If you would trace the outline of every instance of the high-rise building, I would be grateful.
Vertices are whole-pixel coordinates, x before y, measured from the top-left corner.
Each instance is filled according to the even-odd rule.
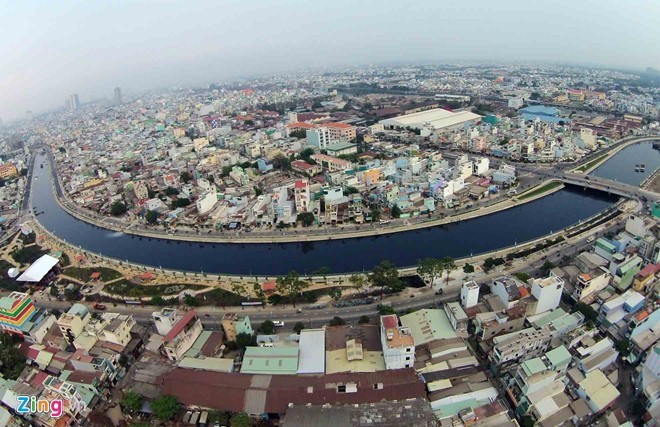
[[[70,106],[72,110],[77,110],[80,106],[79,98],[78,94],[72,94],[70,97]]]
[[[120,87],[116,87],[114,90],[114,99],[115,103],[120,104],[122,103],[122,98],[121,89]]]

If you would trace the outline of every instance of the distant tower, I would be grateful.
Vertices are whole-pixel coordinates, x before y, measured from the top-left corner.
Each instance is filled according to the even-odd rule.
[[[461,290],[461,305],[466,309],[477,305],[479,296],[479,285],[474,281],[469,281],[464,283],[463,284]]]
[[[121,89],[120,87],[116,87],[114,90],[114,100],[116,104],[121,104],[122,102],[122,98]]]
[[[78,94],[73,94],[70,97],[71,110],[75,110],[79,109],[80,105],[79,98]]]

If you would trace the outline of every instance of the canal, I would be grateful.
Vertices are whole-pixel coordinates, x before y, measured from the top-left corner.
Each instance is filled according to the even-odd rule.
[[[456,258],[487,252],[544,236],[593,215],[614,203],[616,198],[600,192],[570,187],[538,200],[521,206],[459,223],[381,236],[306,243],[252,244],[190,243],[127,235],[98,228],[70,216],[55,201],[50,179],[50,170],[45,157],[40,156],[35,163],[32,191],[32,203],[43,226],[67,242],[87,250],[123,260],[171,269],[242,275],[280,275],[295,270],[302,274],[308,274],[323,266],[330,268],[332,274],[368,270],[382,260],[390,260],[400,267],[415,265],[420,258],[450,256]],[[596,175],[635,184],[640,182],[660,164],[660,157],[649,142],[627,147],[595,171]],[[646,163],[646,173],[635,173],[634,166],[639,163]],[[43,170],[37,166],[44,162]]]

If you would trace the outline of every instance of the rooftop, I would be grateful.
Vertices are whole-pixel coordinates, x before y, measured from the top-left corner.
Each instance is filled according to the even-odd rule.
[[[20,276],[15,280],[22,282],[40,282],[46,275],[49,271],[59,263],[59,259],[52,256],[46,254],[42,256],[38,259]]]
[[[297,347],[247,347],[245,351],[241,368],[241,373],[251,374],[297,374],[299,350]]]

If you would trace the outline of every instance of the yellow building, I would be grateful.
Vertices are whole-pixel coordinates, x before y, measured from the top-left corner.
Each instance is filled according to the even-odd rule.
[[[366,185],[373,185],[381,181],[381,171],[378,169],[371,169],[366,171],[363,174],[363,181],[364,181]]]
[[[556,96],[553,100],[557,103],[567,103],[569,100],[568,96],[563,94],[562,95]]]
[[[11,163],[7,163],[0,165],[0,179],[5,179],[13,177],[18,175],[18,173],[17,169],[15,165]]]
[[[99,178],[93,178],[84,183],[83,186],[85,188],[90,188],[99,185],[103,182],[103,180]]]

